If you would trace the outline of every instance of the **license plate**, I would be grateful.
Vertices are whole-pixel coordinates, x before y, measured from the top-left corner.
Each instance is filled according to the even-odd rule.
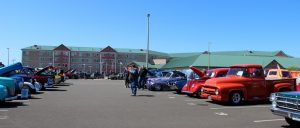
[[[208,100],[212,100],[212,97],[210,96],[208,96]]]

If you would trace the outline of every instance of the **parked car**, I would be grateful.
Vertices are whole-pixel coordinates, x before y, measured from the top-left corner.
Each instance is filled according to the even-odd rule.
[[[20,93],[21,90],[24,86],[24,81],[23,77],[16,75],[14,74],[16,74],[15,71],[19,69],[22,69],[23,67],[21,63],[16,63],[11,65],[10,65],[0,68],[0,76],[3,77],[7,77],[11,78],[15,80],[15,88],[16,94]]]
[[[276,115],[284,117],[287,123],[291,125],[293,127],[299,127],[300,125],[300,104],[299,106],[300,100],[300,92],[279,92],[277,93],[272,93],[270,97],[270,101],[272,102],[271,112]]]
[[[289,71],[285,69],[270,69],[268,72],[266,77],[269,78],[279,79],[286,78],[292,78],[292,77]]]
[[[173,82],[174,82],[174,81],[182,79],[186,79],[186,75],[184,73],[177,71],[172,71],[168,73],[163,77],[153,78],[148,78],[147,81],[146,85],[149,90],[161,90],[159,91],[166,90],[170,90],[172,89],[170,84],[168,83]]]
[[[198,77],[190,79],[189,80],[184,86],[182,89],[182,93],[184,93],[188,95],[189,96],[193,96],[200,97],[201,95],[201,90],[202,84],[204,84],[206,80],[213,78],[222,77],[226,76],[227,72],[228,72],[229,68],[219,68],[208,70],[206,74],[205,74],[195,67],[191,66],[190,69],[191,69],[196,73]]]
[[[291,91],[295,89],[296,79],[265,79],[263,69],[261,65],[253,64],[238,64],[236,65],[232,65],[227,73],[226,77],[215,78],[207,80],[203,85],[201,89],[201,97],[210,99],[214,101],[226,102],[230,102],[231,104],[236,105],[240,104],[244,101],[257,100],[265,100],[269,97],[271,93],[280,91]]]
[[[38,71],[34,74],[34,79],[36,79],[42,86],[42,88],[40,89],[44,90],[49,87],[53,87],[55,82],[54,79],[55,77],[54,76],[55,74],[51,68],[53,68],[52,66],[48,66]]]
[[[11,78],[4,77],[0,77],[0,102],[3,102],[12,100],[17,99],[17,94],[14,92],[16,92],[15,89],[15,80]]]

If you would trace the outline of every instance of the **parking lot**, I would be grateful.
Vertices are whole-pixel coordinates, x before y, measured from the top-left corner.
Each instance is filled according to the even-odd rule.
[[[282,117],[273,115],[269,110],[270,104],[266,102],[247,103],[240,106],[232,106],[211,102],[205,99],[191,98],[185,95],[179,94],[169,91],[164,92],[158,91],[139,90],[136,97],[130,96],[130,89],[124,87],[123,81],[115,80],[69,80],[65,83],[48,89],[32,96],[30,100],[14,100],[0,105],[0,128],[55,128],[110,128],[290,128]]]

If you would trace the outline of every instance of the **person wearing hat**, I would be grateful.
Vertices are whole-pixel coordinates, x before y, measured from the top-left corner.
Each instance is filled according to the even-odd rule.
[[[136,96],[138,83],[138,74],[139,76],[137,66],[135,64],[131,64],[130,66],[129,64],[129,80],[132,93],[131,95],[134,96]]]

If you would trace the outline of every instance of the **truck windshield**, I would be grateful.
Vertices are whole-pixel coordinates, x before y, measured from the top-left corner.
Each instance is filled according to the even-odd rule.
[[[227,74],[227,77],[229,75],[244,76],[248,77],[249,76],[249,72],[248,74],[247,68],[230,68],[230,69]]]
[[[208,71],[205,76],[212,77],[216,76],[215,75],[215,72],[211,71]]]

